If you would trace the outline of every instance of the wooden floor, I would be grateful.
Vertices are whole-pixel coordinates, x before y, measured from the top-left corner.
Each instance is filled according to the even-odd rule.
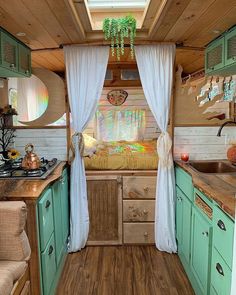
[[[193,295],[194,293],[184,271],[177,255],[172,255],[158,251],[154,246],[111,246],[107,247],[87,247],[79,253],[69,254],[58,288],[57,295],[153,295]]]

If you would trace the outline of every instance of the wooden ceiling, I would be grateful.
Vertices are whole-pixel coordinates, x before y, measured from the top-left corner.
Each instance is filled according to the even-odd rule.
[[[15,36],[21,31],[27,35],[18,38],[25,43],[33,50],[32,57],[33,66],[38,67],[45,67],[54,71],[64,71],[64,62],[62,49],[52,50],[45,50],[51,48],[58,48],[62,44],[94,43],[99,44],[104,43],[103,33],[98,28],[92,29],[92,15],[87,11],[86,0],[10,0],[10,1],[0,0],[0,25]],[[136,42],[141,43],[154,42],[158,41],[163,42],[173,42],[185,46],[177,50],[177,63],[182,64],[185,73],[190,73],[198,70],[202,68],[204,64],[204,46],[230,27],[236,24],[236,0],[150,0],[150,4],[143,14],[142,19],[141,29],[138,30]]]

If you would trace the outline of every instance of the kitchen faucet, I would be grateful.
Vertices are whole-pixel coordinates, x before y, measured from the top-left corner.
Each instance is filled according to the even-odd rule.
[[[225,126],[229,124],[235,124],[236,126],[236,121],[227,121],[223,123],[220,127],[218,131],[217,136],[220,137],[221,136],[221,132],[224,127]]]

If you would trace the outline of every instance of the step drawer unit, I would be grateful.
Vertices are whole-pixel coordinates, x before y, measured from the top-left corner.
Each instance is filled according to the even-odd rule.
[[[155,240],[154,228],[155,214],[156,183],[157,176],[123,176],[123,240],[124,244],[154,244]]]
[[[234,221],[224,212],[216,205],[215,205],[213,209],[213,247],[212,254],[211,277],[211,287],[217,295],[230,295],[231,280],[232,274],[233,249],[234,229]]]

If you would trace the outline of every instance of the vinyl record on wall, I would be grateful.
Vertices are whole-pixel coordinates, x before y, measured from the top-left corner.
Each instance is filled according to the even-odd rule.
[[[123,104],[126,100],[127,96],[128,98],[128,94],[125,90],[117,89],[116,90],[112,90],[107,94],[107,98],[110,103],[115,106],[119,106]]]

